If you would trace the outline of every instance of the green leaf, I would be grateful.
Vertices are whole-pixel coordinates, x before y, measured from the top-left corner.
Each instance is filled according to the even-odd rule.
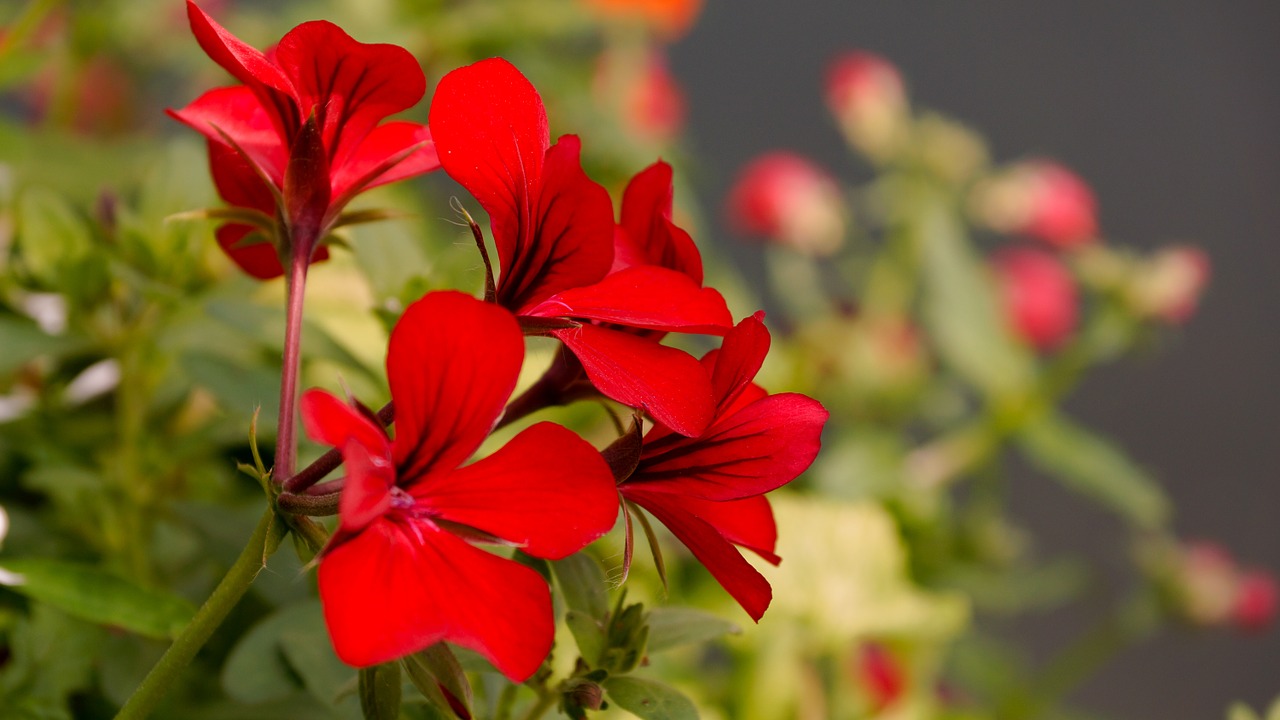
[[[1260,720],[1259,716],[1250,708],[1242,702],[1235,702],[1229,708],[1227,714],[1227,720]]]
[[[681,645],[705,642],[729,634],[738,634],[742,632],[741,627],[734,623],[707,612],[690,608],[665,607],[650,610],[648,614],[649,633],[647,647],[650,654]]]
[[[1019,435],[1020,444],[1029,459],[1042,469],[1052,474],[1070,488],[1095,500],[1117,512],[1130,521],[1144,528],[1157,528],[1168,522],[1171,510],[1170,502],[1157,482],[1110,442],[1060,415],[1048,414],[1027,425]]]
[[[581,552],[551,563],[567,606],[571,609],[582,613],[601,621],[608,617],[609,610],[607,592],[607,581],[598,561],[587,553]]]
[[[291,606],[276,612],[255,625],[241,637],[228,656],[221,673],[221,684],[228,696],[242,703],[257,703],[284,697],[299,689],[298,677],[288,663],[279,644],[282,633],[300,624],[310,624],[307,615],[297,611],[299,606]]]
[[[582,657],[591,667],[597,667],[606,645],[605,626],[603,622],[592,617],[586,613],[573,610],[568,610],[565,615],[566,622],[576,642]]]
[[[401,698],[401,677],[400,666],[396,661],[364,668],[359,671],[359,693],[362,711],[366,720],[397,720],[400,714]]]
[[[52,336],[45,333],[33,322],[21,317],[0,317],[0,376],[9,374],[36,357],[44,355],[59,355],[75,351],[83,347],[84,343],[81,339],[68,336]]]
[[[699,717],[696,708],[687,697],[670,687],[653,681],[630,677],[609,677],[603,684],[610,700],[619,707],[645,720],[695,720]]]
[[[26,267],[31,274],[49,286],[57,286],[61,270],[90,252],[92,245],[92,235],[86,223],[62,196],[40,188],[29,188],[20,197],[18,208],[19,217],[18,246]]]
[[[140,587],[126,580],[91,566],[38,558],[11,558],[0,561],[0,568],[18,576],[0,580],[17,592],[38,601],[46,603],[76,617],[100,624],[122,628],[148,637],[173,639],[185,627],[194,614],[194,607],[184,599],[163,591]]]
[[[404,664],[412,682],[430,703],[450,717],[454,717],[453,705],[445,695],[449,694],[467,712],[462,716],[469,718],[472,705],[472,691],[464,671],[455,655],[445,643],[440,642],[426,649],[405,657]]]
[[[913,229],[920,246],[924,286],[922,302],[923,317],[942,357],[954,371],[989,395],[1004,396],[1016,393],[1030,382],[1033,368],[1027,351],[1016,343],[1007,330],[994,285],[969,244],[956,213],[948,207],[944,198],[923,194],[917,224]]]

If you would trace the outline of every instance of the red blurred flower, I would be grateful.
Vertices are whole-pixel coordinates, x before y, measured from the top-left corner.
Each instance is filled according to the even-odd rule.
[[[1074,173],[1058,163],[1047,160],[1031,160],[1019,163],[995,177],[979,185],[975,193],[975,205],[979,219],[995,230],[1029,237],[1059,248],[1071,248],[1094,242],[1097,237],[1097,203],[1091,188]]]
[[[828,66],[825,85],[825,98],[828,106],[848,138],[854,145],[875,159],[883,159],[893,155],[907,138],[909,116],[906,92],[901,75],[895,66],[880,56],[864,51],[852,51],[838,56]]]
[[[999,281],[1006,313],[1010,324],[1018,336],[1038,350],[1045,351],[1057,348],[1074,330],[1077,319],[1077,291],[1075,282],[1070,273],[1056,257],[1042,251],[1026,248],[1008,248],[996,254],[991,260]]]
[[[829,255],[838,250],[844,242],[845,219],[840,188],[833,178],[806,158],[789,152],[775,151],[758,157],[740,172],[728,198],[727,207],[730,222],[738,232],[762,236],[776,243],[813,255]]]
[[[550,146],[545,107],[531,83],[505,60],[494,58],[452,71],[441,82],[431,103],[430,126],[445,171],[469,191],[487,211],[501,270],[494,292],[495,301],[514,312],[528,331],[557,337],[574,353],[595,386],[607,396],[632,407],[644,408],[659,420],[687,435],[702,431],[711,415],[706,373],[689,354],[618,330],[616,326],[664,331],[724,333],[732,322],[722,297],[716,291],[702,288],[684,273],[648,264],[614,270],[614,225],[612,203],[606,191],[586,176],[579,163],[579,138],[568,134]]]
[[[675,78],[671,73],[665,55],[657,49],[647,49],[637,63],[632,56],[615,50],[607,51],[599,58],[593,88],[598,101],[619,113],[625,128],[634,136],[656,143],[669,143],[680,131],[684,124],[686,109],[684,94]]]
[[[310,390],[302,399],[302,414],[309,436],[342,449],[347,474],[340,502],[340,526],[319,564],[319,589],[335,650],[347,664],[366,666],[392,660],[444,640],[474,649],[515,682],[524,680],[537,669],[551,647],[554,623],[548,586],[535,570],[469,545],[468,540],[511,544],[534,556],[553,559],[570,555],[609,530],[617,517],[617,496],[610,471],[597,451],[573,433],[549,422],[532,425],[490,456],[459,468],[489,434],[517,380],[525,348],[517,322],[503,309],[455,292],[436,292],[411,305],[392,332],[386,367],[397,415],[394,441],[361,413],[324,391]]]
[[[643,20],[651,24],[666,35],[673,38],[684,34],[690,28],[700,12],[702,0],[586,0],[587,4],[603,14]]]
[[[218,230],[218,241],[238,265],[255,277],[270,278],[283,273],[280,257],[296,251],[311,259],[316,242],[330,229],[347,203],[363,190],[433,170],[439,166],[426,126],[408,122],[382,122],[386,117],[415,105],[425,93],[425,77],[413,56],[395,45],[359,43],[329,21],[306,22],[287,33],[276,47],[264,54],[240,41],[188,0],[188,14],[192,30],[205,53],[244,85],[211,90],[181,110],[169,114],[208,137],[211,169],[220,195],[231,204],[265,213],[284,225],[283,239],[299,245],[293,249],[249,242],[253,226],[230,222]],[[320,247],[313,259],[323,259],[325,250]]]
[[[1245,573],[1240,579],[1232,615],[1237,626],[1246,631],[1261,631],[1270,626],[1275,620],[1280,593],[1276,578],[1268,572],[1255,570]]]
[[[901,664],[884,645],[874,642],[869,642],[862,645],[858,653],[856,673],[859,684],[869,695],[873,711],[878,713],[897,702],[904,695],[907,680],[905,670]]]
[[[745,319],[726,335],[721,349],[707,354],[702,361],[711,374],[715,411],[709,427],[697,437],[683,437],[658,424],[644,436],[638,463],[631,474],[621,479],[619,490],[625,499],[649,511],[683,543],[754,620],[759,620],[771,602],[772,591],[766,579],[745,560],[734,545],[746,547],[775,565],[776,526],[765,494],[791,481],[811,465],[820,447],[820,433],[829,413],[816,400],[794,393],[771,395],[752,382],[770,346],[770,337],[758,314]]]
[[[1162,249],[1140,268],[1130,290],[1137,309],[1141,314],[1172,324],[1181,324],[1190,319],[1209,280],[1211,271],[1209,258],[1202,249],[1186,246],[1177,246]]]

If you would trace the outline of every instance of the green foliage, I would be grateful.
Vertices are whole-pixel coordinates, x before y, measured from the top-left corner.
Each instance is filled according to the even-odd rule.
[[[612,677],[604,682],[604,687],[610,700],[618,706],[645,720],[696,720],[698,713],[692,702],[686,697],[670,687],[654,681],[631,677]]]

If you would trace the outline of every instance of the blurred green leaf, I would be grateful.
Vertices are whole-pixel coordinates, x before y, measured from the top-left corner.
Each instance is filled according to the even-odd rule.
[[[101,629],[69,616],[48,605],[36,604],[30,614],[5,634],[9,658],[0,668],[0,715],[6,718],[38,718],[42,720],[71,720],[68,702],[69,695],[89,687],[93,681],[93,664],[104,635]]]
[[[14,316],[2,316],[0,320],[0,375],[6,375],[14,371],[27,362],[41,355],[60,355],[76,351],[85,346],[84,339],[67,335],[52,336],[45,333],[32,321]]]
[[[649,633],[647,647],[650,654],[681,645],[705,642],[729,634],[741,634],[741,626],[713,614],[692,608],[663,607],[651,610],[648,614]]]
[[[583,612],[572,610],[565,612],[565,620],[578,646],[579,651],[583,659],[593,667],[597,667],[606,645],[606,630],[603,622]]]
[[[18,207],[19,218],[18,247],[27,269],[32,275],[51,287],[58,287],[61,271],[89,253],[92,246],[92,235],[85,221],[62,196],[42,188],[32,187],[21,194]]]
[[[555,561],[551,564],[567,606],[572,610],[576,610],[601,621],[608,617],[609,610],[607,592],[607,581],[598,561],[588,553],[580,552],[563,559]]]
[[[603,684],[610,700],[619,707],[645,720],[695,720],[699,717],[696,708],[689,699],[669,686],[653,681],[630,677],[609,677]]]
[[[1032,376],[1032,365],[1027,351],[1016,343],[1007,330],[994,285],[969,244],[959,219],[943,198],[923,193],[915,230],[920,248],[925,286],[923,292],[923,317],[943,359],[962,377],[990,395],[1008,396],[1027,386]]]
[[[1229,708],[1227,714],[1227,720],[1260,720],[1259,716],[1249,707],[1243,703],[1239,702],[1235,702]],[[1272,720],[1268,717],[1267,720]]]
[[[280,647],[280,640],[283,633],[293,628],[311,629],[312,615],[307,611],[315,602],[284,608],[261,621],[244,634],[228,656],[221,673],[221,684],[227,695],[240,702],[253,703],[282,698],[299,689],[298,677],[289,664]]]
[[[4,579],[5,584],[15,591],[64,611],[76,617],[100,624],[122,628],[148,637],[173,639],[185,627],[194,613],[194,607],[184,599],[160,590],[144,588],[95,567],[41,558],[8,558],[0,561],[1,568],[20,577]]]
[[[1060,415],[1048,414],[1028,424],[1017,436],[1021,447],[1031,461],[1069,487],[1105,505],[1141,527],[1158,528],[1168,521],[1171,511],[1170,502],[1157,482],[1109,441]]]

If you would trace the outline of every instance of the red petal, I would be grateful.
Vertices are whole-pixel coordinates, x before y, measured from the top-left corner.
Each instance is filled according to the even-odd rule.
[[[536,227],[535,209],[538,201],[544,157],[550,143],[545,108],[535,88],[514,66],[500,58],[493,58],[451,71],[440,82],[431,102],[429,125],[443,169],[477,199],[490,217],[493,234],[504,276],[520,246],[529,242]]]
[[[784,393],[761,399],[728,416],[719,418],[697,439],[669,436],[658,442],[646,441],[641,463],[629,482],[641,482],[657,491],[676,493],[713,501],[728,501],[762,494],[789,482],[810,466],[820,448],[820,434],[829,413],[816,401],[800,394]]]
[[[709,378],[701,365],[685,352],[622,332],[591,325],[553,332],[577,356],[591,381],[601,393],[628,406],[644,409],[661,423],[684,435],[698,435],[711,419],[712,407]]]
[[[501,272],[498,289],[498,301],[519,314],[536,303],[562,290],[595,283],[606,277],[612,262],[614,225],[612,202],[606,190],[584,174],[580,162],[580,141],[576,136],[566,135],[547,151],[534,224],[532,233],[521,235],[509,258],[501,257],[502,247],[498,246],[501,262]]]
[[[277,214],[275,195],[260,176],[244,159],[241,155],[226,145],[208,140],[208,146],[210,167],[215,186],[220,197],[229,204],[258,210],[272,216]]]
[[[236,247],[256,228],[241,224],[226,224],[216,230],[216,240],[233,262],[249,275],[258,279],[267,280],[282,276],[284,272],[274,246],[267,242],[258,243],[241,247]],[[328,255],[322,247],[315,259],[319,260]]]
[[[704,364],[710,368],[713,392],[717,405],[717,416],[724,416],[737,398],[749,386],[761,367],[771,345],[771,336],[762,321],[763,313],[759,312],[752,316],[745,318],[726,335],[719,351],[704,357]]]
[[[300,399],[300,408],[303,424],[309,437],[341,449],[346,468],[346,477],[340,501],[341,530],[350,533],[357,532],[385,513],[391,506],[390,488],[395,484],[395,473],[391,463],[390,444],[385,433],[353,408],[327,392],[309,389]]]
[[[703,283],[703,269],[699,252],[688,233],[671,223],[673,188],[671,166],[659,160],[636,175],[629,183],[624,193],[620,224],[625,230],[625,237],[633,247],[634,257],[642,257],[644,263],[672,269],[687,275],[699,286]],[[621,269],[617,257],[613,269]]]
[[[782,560],[775,552],[777,537],[777,527],[770,504],[766,496],[760,495],[739,500],[720,502],[698,500],[686,496],[679,500],[682,506],[714,527],[724,538],[737,545],[751,550],[772,564],[777,565]]]
[[[713,525],[682,507],[682,498],[659,492],[653,492],[628,482],[619,487],[623,495],[650,512],[692,551],[694,555],[755,621],[759,621],[770,603],[772,595],[769,583]]]
[[[554,628],[549,589],[541,576],[531,569],[476,548],[427,521],[402,517],[377,519],[361,533],[329,550],[321,560],[318,577],[326,622],[338,657],[349,664],[362,667],[390,661],[445,639],[478,652],[513,682],[523,682],[541,665],[552,644]]]
[[[610,470],[598,451],[570,430],[543,421],[524,430],[494,454],[452,473],[436,475],[429,483],[420,483],[413,492],[422,505],[444,519],[465,524],[519,545],[527,554],[556,560],[578,551],[613,528],[618,512],[617,490]]]
[[[292,94],[292,86],[285,74],[260,51],[239,40],[200,9],[195,3],[187,0],[188,16],[192,31],[201,47],[209,57],[243,83],[250,85],[261,84],[287,94]]]
[[[433,471],[453,471],[476,450],[493,427],[516,383],[524,353],[523,337],[515,318],[502,308],[457,292],[432,292],[408,307],[391,334],[386,367],[395,408],[396,439],[392,447],[401,485],[408,487]]]
[[[647,329],[696,333],[723,334],[732,327],[732,317],[722,296],[715,290],[698,286],[687,276],[675,271],[653,266],[639,266],[617,271],[594,285],[565,290],[529,310],[526,314],[544,317],[569,317],[589,319]]]
[[[376,127],[348,157],[343,165],[334,169],[332,181],[332,197],[341,198],[352,186],[387,160],[419,145],[423,145],[399,163],[379,175],[366,185],[365,189],[397,181],[440,168],[435,148],[426,126],[407,122],[390,122]]]
[[[425,79],[419,64],[408,51],[395,45],[359,43],[335,24],[325,21],[310,21],[297,26],[283,37],[275,50],[275,61],[291,81],[295,92],[294,96],[304,118],[315,112],[333,166],[340,165],[378,123],[388,116],[411,107],[425,94]]]
[[[266,173],[278,187],[282,185],[287,156],[287,147],[273,123],[270,115],[256,95],[247,87],[237,86],[210,90],[179,111],[168,110],[170,115],[206,136],[211,142],[230,149],[221,133],[233,139]]]

